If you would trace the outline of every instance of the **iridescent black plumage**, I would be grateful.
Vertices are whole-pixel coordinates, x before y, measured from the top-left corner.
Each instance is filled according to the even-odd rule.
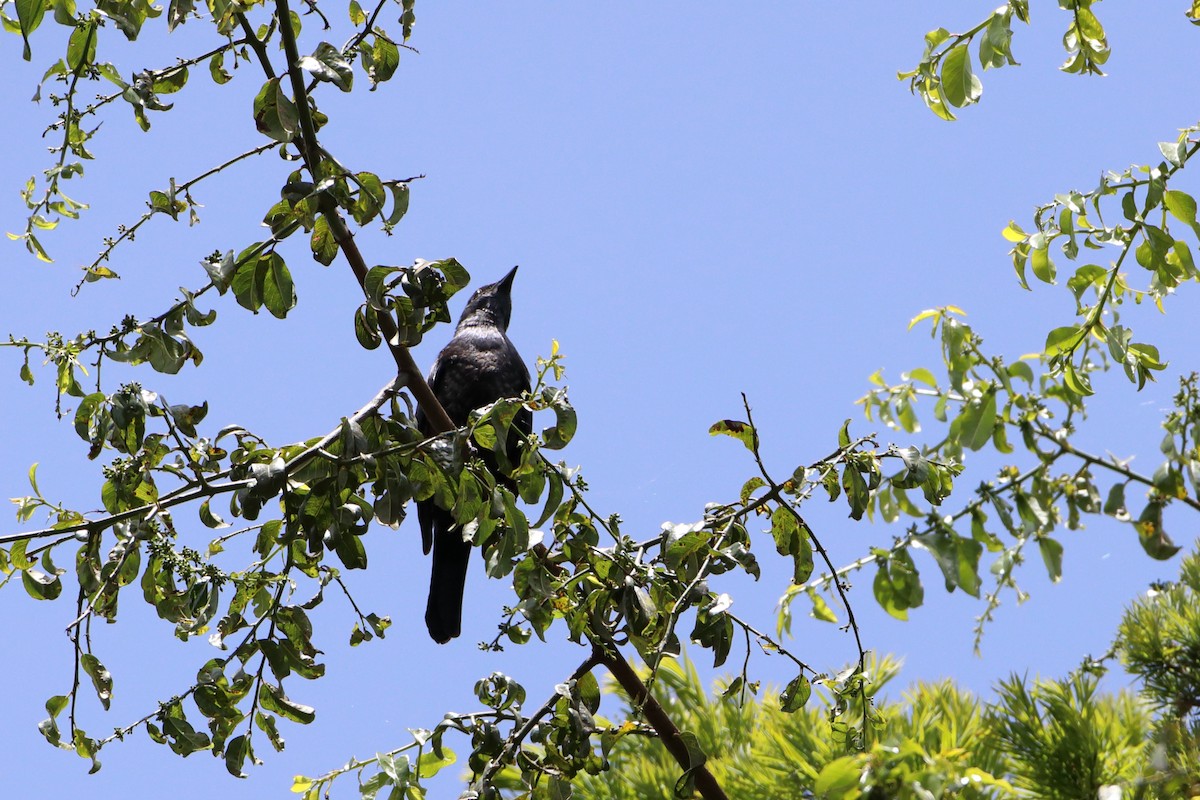
[[[473,294],[461,316],[454,336],[437,357],[427,381],[452,422],[458,426],[466,424],[470,412],[502,398],[517,396],[530,389],[530,377],[527,368],[506,333],[511,315],[511,289],[516,267],[498,282],[482,287]],[[431,579],[425,619],[431,637],[438,643],[444,643],[460,635],[463,594],[471,544],[463,541],[461,529],[455,525],[449,512],[427,499],[417,504],[424,553],[433,552]],[[528,435],[532,427],[531,413],[521,408],[513,422],[514,436]],[[423,434],[433,434],[424,415],[418,410],[416,421]],[[485,460],[494,471],[495,465],[485,452]]]

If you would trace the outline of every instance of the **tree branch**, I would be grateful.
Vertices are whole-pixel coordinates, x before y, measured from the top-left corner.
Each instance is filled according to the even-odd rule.
[[[742,397],[748,423],[753,432],[752,441],[752,452],[760,473],[770,489],[777,493],[779,507],[785,509],[794,519],[801,529],[807,532],[813,547],[821,557],[828,570],[832,573],[836,570],[829,554],[814,532],[791,502],[778,493],[781,487],[769,474],[761,457],[759,449],[759,438],[753,420],[751,408],[744,392]],[[863,645],[860,630],[844,585],[838,580],[834,580],[833,584],[847,614],[848,625],[854,637],[858,655],[858,665],[859,693],[862,705],[862,732],[865,743],[869,734],[869,715],[868,711],[870,700],[866,691],[866,651]],[[846,452],[843,447],[839,452]],[[851,468],[848,464],[845,469]]]
[[[294,31],[290,23],[290,14],[287,0],[276,0],[276,12],[288,65],[288,73],[292,88],[301,131],[298,144],[309,172],[315,183],[320,181],[320,151],[317,141],[306,89],[299,65],[299,55]],[[429,387],[406,346],[400,343],[398,331],[389,314],[379,315],[379,326],[402,378],[437,434],[453,430],[455,426]],[[329,224],[331,233],[350,265],[365,295],[368,268],[350,232],[336,207],[326,198],[322,203],[322,210]]]
[[[218,484],[209,483],[202,485],[188,484],[161,496],[155,503],[131,509],[94,520],[85,520],[71,525],[51,527],[28,532],[0,535],[0,545],[6,545],[16,541],[37,539],[57,535],[67,535],[81,531],[102,530],[110,527],[114,524],[200,499],[212,497],[251,484],[251,479]],[[294,470],[318,454],[341,434],[340,424],[286,463],[285,470]],[[403,384],[402,379],[397,377],[381,390],[365,405],[347,419],[357,422],[378,410]],[[211,476],[216,479],[228,477],[229,469]]]
[[[728,800],[724,790],[704,764],[696,765],[691,764],[691,754],[679,730],[659,703],[649,692],[632,667],[615,648],[609,649],[594,644],[596,654],[629,696],[635,707],[640,708],[646,719],[677,763],[686,771],[693,771],[696,786],[704,800]]]

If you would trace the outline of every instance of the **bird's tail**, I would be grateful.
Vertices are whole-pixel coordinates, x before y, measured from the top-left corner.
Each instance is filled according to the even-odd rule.
[[[437,513],[434,519],[433,556],[430,587],[425,618],[427,628],[432,639],[441,645],[460,635],[463,597],[467,570],[472,547],[470,542],[463,542],[461,529],[453,525],[450,515],[441,509],[436,509]]]

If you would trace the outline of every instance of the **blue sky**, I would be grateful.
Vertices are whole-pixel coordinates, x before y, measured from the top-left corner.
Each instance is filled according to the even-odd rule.
[[[620,513],[635,538],[700,517],[705,502],[731,499],[754,468],[738,444],[706,435],[713,420],[741,415],[741,391],[752,401],[769,464],[781,474],[830,452],[842,419],[871,431],[853,401],[865,392],[869,373],[937,365],[933,342],[905,326],[922,308],[958,304],[990,348],[1011,358],[1040,349],[1046,330],[1069,323],[1074,306],[1064,287],[1019,288],[998,231],[1059,191],[1092,188],[1102,171],[1160,159],[1156,145],[1194,121],[1193,30],[1178,3],[1100,5],[1113,51],[1103,80],[1060,74],[1065,18],[1053,3],[1033,3],[1034,26],[1018,28],[1014,50],[1022,66],[983,74],[984,100],[951,125],[934,118],[894,75],[916,63],[928,28],[966,29],[991,11],[988,3],[919,4],[717,3],[517,4],[418,3],[413,53],[404,53],[396,78],[375,93],[318,97],[333,122],[321,133],[324,145],[352,167],[392,177],[426,174],[413,188],[411,210],[394,236],[359,234],[369,264],[456,257],[483,283],[519,264],[510,334],[529,363],[560,341],[581,429],[564,456],[584,468],[597,509]],[[0,596],[10,656],[0,666],[5,744],[0,764],[13,788],[110,799],[168,789],[177,799],[285,795],[292,774],[319,772],[404,742],[409,727],[432,727],[446,710],[472,710],[472,682],[498,669],[525,683],[533,706],[584,656],[559,640],[487,656],[472,644],[491,635],[507,590],[472,567],[463,638],[444,648],[427,641],[420,615],[429,573],[412,526],[368,536],[371,570],[350,576],[360,603],[396,622],[386,639],[348,650],[351,612],[331,599],[317,614],[328,677],[288,691],[318,709],[314,726],[285,728],[288,749],[239,782],[203,753],[182,761],[140,736],[103,754],[104,770],[87,778],[86,763],[47,747],[36,730],[45,698],[70,688],[69,601],[36,604],[11,585]],[[140,214],[147,193],[260,143],[248,114],[259,77],[244,65],[229,86],[213,88],[202,69],[146,135],[117,107],[92,144],[97,159],[71,193],[94,208],[43,239],[57,263],[41,265],[11,243],[3,260],[2,334],[108,327],[128,312],[145,317],[162,310],[180,286],[202,286],[201,257],[251,243],[289,168],[271,155],[195,191],[203,223],[193,229],[156,220],[111,263],[124,278],[68,292],[105,237]],[[1032,600],[1002,607],[977,659],[970,650],[977,601],[943,593],[933,562],[918,554],[928,602],[904,624],[875,608],[866,576],[851,593],[868,647],[905,656],[907,680],[953,677],[982,692],[1009,672],[1057,675],[1107,648],[1121,610],[1151,580],[1173,578],[1177,565],[1150,562],[1127,526],[1097,521],[1080,533],[1064,533],[1065,576],[1051,587],[1035,558],[1021,579]],[[290,255],[300,303],[284,324],[217,298],[218,324],[196,333],[207,360],[177,377],[136,376],[175,403],[210,399],[209,432],[235,421],[280,443],[322,433],[369,398],[392,373],[387,354],[358,349],[351,325],[359,291],[340,261],[328,269],[306,262],[300,241]],[[55,421],[49,372],[32,389],[17,381],[18,356],[0,351],[4,497],[26,494],[26,469],[37,460],[42,491],[86,509],[98,505],[99,471],[67,422]],[[122,624],[94,632],[95,647],[116,678],[113,710],[106,715],[84,701],[92,735],[137,719],[184,686],[212,651],[203,641],[183,645],[132,595],[122,603]],[[1168,305],[1168,316],[1140,308],[1134,324],[1172,363],[1160,381],[1137,394],[1123,379],[1102,380],[1083,437],[1094,448],[1156,464],[1160,420],[1180,373],[1196,366],[1186,298]],[[18,188],[50,162],[38,133],[53,111],[27,101],[61,41],[47,29],[25,65],[14,36],[0,96],[7,112],[0,175],[0,218],[6,231],[23,225]],[[161,42],[161,21],[148,23],[139,51],[106,36],[99,53],[126,73],[169,63],[172,48],[198,53],[213,44],[195,21]],[[811,512],[816,531],[841,564],[902,532],[846,520],[844,508],[816,501]],[[853,658],[852,641],[836,629],[800,616],[792,645],[809,663],[832,670]],[[769,627],[788,572],[772,562],[759,583],[729,583],[737,611]],[[759,655],[751,665],[765,680],[787,680],[785,666]],[[431,334],[415,356],[426,367],[450,333]],[[997,464],[979,458],[960,482],[967,491]]]

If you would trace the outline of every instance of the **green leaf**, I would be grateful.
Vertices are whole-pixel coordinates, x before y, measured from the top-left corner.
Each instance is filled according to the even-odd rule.
[[[14,568],[23,570],[28,569],[34,566],[35,562],[26,556],[26,551],[31,539],[20,539],[13,543],[9,552],[9,558]]]
[[[749,503],[753,493],[759,489],[767,486],[766,481],[757,476],[753,476],[744,483],[739,495],[741,503],[745,505]]]
[[[802,673],[790,681],[780,695],[780,708],[787,713],[792,713],[799,710],[805,706],[811,695],[811,683]]]
[[[1030,255],[1031,266],[1036,277],[1047,284],[1054,284],[1056,275],[1055,265],[1049,255],[1049,241],[1043,241],[1041,246],[1033,248]]]
[[[393,76],[398,66],[400,55],[398,47],[386,37],[376,35],[371,45],[362,47],[360,54],[363,65],[372,84],[372,91],[380,83],[387,81]]]
[[[189,70],[185,67],[179,67],[174,70],[166,73],[157,78],[153,85],[153,91],[157,94],[170,94],[180,91],[186,84],[189,77]]]
[[[1008,241],[1014,243],[1022,243],[1029,237],[1016,222],[1011,220],[1008,224],[1002,231],[1002,236]]]
[[[237,267],[230,285],[234,293],[238,304],[251,311],[257,313],[262,304],[263,286],[266,270],[258,268],[263,259],[257,258],[246,258],[244,253],[237,261]]]
[[[224,68],[224,51],[220,51],[213,56],[209,63],[210,76],[214,82],[219,85],[223,85],[232,79],[232,75]]]
[[[48,699],[45,704],[49,717],[38,724],[38,729],[50,744],[57,747],[64,747],[61,741],[61,733],[56,722],[56,717],[67,707],[69,700],[67,696],[59,695]]]
[[[259,712],[255,716],[255,725],[265,732],[273,748],[277,752],[282,752],[285,745],[284,739],[279,734],[276,723],[276,717]]]
[[[451,258],[433,262],[428,266],[438,269],[442,274],[446,282],[445,288],[447,295],[453,295],[470,284],[470,274],[462,264],[455,259]]]
[[[937,382],[932,372],[928,369],[919,367],[912,370],[907,374],[910,381],[918,381],[932,388],[937,389]]]
[[[1172,142],[1158,142],[1159,150],[1171,165],[1177,167],[1182,166],[1186,158],[1186,141],[1176,141]]]
[[[1162,503],[1151,501],[1145,508],[1134,525],[1139,537],[1139,542],[1147,554],[1157,560],[1166,560],[1174,556],[1181,549],[1174,544],[1163,528],[1162,521]]]
[[[76,754],[83,758],[90,759],[92,763],[87,774],[93,774],[101,768],[101,764],[95,757],[99,747],[96,741],[88,737],[82,729],[76,728],[74,732],[73,744]]]
[[[388,187],[392,195],[393,201],[393,207],[392,212],[385,221],[386,226],[393,226],[399,223],[409,208],[410,192],[408,184],[404,183],[389,183]]]
[[[1032,369],[1026,361],[1017,361],[1007,366],[1007,372],[1010,378],[1020,378],[1032,387],[1034,376]]]
[[[54,600],[61,594],[62,584],[58,575],[48,575],[34,568],[22,570],[22,582],[27,593],[33,598],[39,600]]]
[[[354,323],[356,339],[363,348],[369,350],[376,349],[382,342],[382,336],[378,329],[377,315],[376,310],[365,303],[356,310],[354,317]]]
[[[1193,227],[1196,223],[1197,203],[1192,196],[1181,191],[1169,190],[1164,193],[1163,202],[1168,211],[1180,221]]]
[[[386,201],[386,194],[382,182],[377,175],[366,171],[357,173],[356,177],[359,184],[359,194],[350,210],[354,218],[360,225],[364,225],[378,214]]]
[[[950,33],[946,28],[940,27],[926,33],[924,37],[927,54],[931,53],[936,47],[950,38]]]
[[[243,770],[246,758],[250,753],[249,741],[247,735],[242,734],[229,741],[225,747],[225,762],[227,771],[235,777],[244,778],[249,777]]]
[[[997,399],[995,392],[989,389],[981,399],[968,403],[951,425],[951,433],[964,446],[974,451],[978,451],[990,441],[996,424]]]
[[[577,414],[573,408],[562,395],[557,395],[552,402],[551,406],[555,414],[555,424],[542,430],[542,438],[546,449],[560,449],[566,446],[573,437],[577,429]]]
[[[1066,361],[1063,365],[1063,382],[1069,391],[1081,397],[1086,397],[1094,394],[1091,384],[1086,372],[1081,372],[1077,370],[1074,364]]]
[[[400,18],[400,22],[402,26],[402,35],[403,41],[407,42],[411,36],[413,27],[415,23],[415,14],[414,12],[415,0],[401,0],[403,11]]]
[[[111,675],[97,657],[90,653],[85,653],[80,656],[80,664],[85,673],[91,679],[99,700],[105,710],[109,710],[113,683]]]
[[[956,108],[960,108],[978,101],[982,91],[981,81],[973,74],[969,51],[965,43],[956,46],[946,53],[943,59],[941,77],[942,93],[947,103]]]
[[[1126,505],[1125,490],[1127,484],[1121,483],[1112,485],[1102,509],[1104,514],[1120,518],[1128,519],[1128,513]]]
[[[747,449],[753,452],[757,445],[757,433],[751,425],[743,421],[725,419],[713,424],[709,430],[710,435],[725,435],[730,436],[742,442]]]
[[[195,12],[194,5],[194,0],[171,0],[168,7],[167,22],[168,32],[172,31],[178,26],[186,22],[186,19]]]
[[[790,555],[793,551],[799,527],[794,516],[787,508],[780,506],[773,511],[771,518],[771,533],[774,539],[777,551],[781,555]]]
[[[1073,351],[1083,339],[1086,333],[1082,327],[1078,325],[1059,327],[1054,329],[1048,334],[1043,351],[1045,356],[1049,358],[1061,353]]]
[[[325,216],[321,215],[316,218],[311,235],[310,244],[314,259],[325,266],[329,266],[336,257],[339,249],[330,229],[328,221]]]
[[[924,600],[924,590],[920,580],[919,573],[907,549],[898,549],[890,555],[888,566],[888,571],[893,587],[897,594],[904,602],[907,608],[913,608],[920,607]]]
[[[847,502],[850,508],[850,517],[855,520],[861,519],[870,502],[870,493],[865,479],[855,466],[851,464],[845,464],[842,475],[842,486],[845,492]]]
[[[1074,294],[1077,300],[1081,299],[1084,292],[1089,288],[1102,286],[1104,277],[1108,274],[1107,270],[1096,264],[1086,264],[1077,268],[1074,274],[1067,282],[1067,286]]]
[[[278,253],[272,252],[261,259],[256,271],[262,271],[262,300],[268,311],[278,319],[285,318],[288,312],[295,307],[297,300],[292,278],[284,260]]]
[[[943,314],[942,310],[937,308],[924,310],[910,320],[906,330],[912,330],[918,324],[927,319],[933,319],[933,332],[936,332],[937,325],[942,318]]]
[[[315,710],[311,707],[297,703],[287,698],[282,689],[264,681],[259,692],[259,702],[263,708],[287,719],[302,724],[310,724],[315,718]]]
[[[696,623],[689,637],[691,641],[713,652],[714,657],[713,668],[719,667],[726,661],[732,642],[734,631],[732,621],[728,615],[722,612],[711,612],[706,609],[701,609],[696,616]]]
[[[276,77],[267,81],[261,88],[253,103],[253,113],[257,130],[274,140],[282,143],[291,142],[299,131],[298,111],[294,102],[287,96],[282,87],[281,78]]]
[[[337,537],[334,548],[337,555],[347,569],[366,569],[368,561],[366,552],[360,536],[354,535],[348,532],[344,532],[341,536]]]
[[[901,620],[907,620],[907,610],[922,605],[924,600],[924,592],[916,567],[906,549],[898,549],[885,559],[878,559],[878,569],[873,586],[873,593],[880,606],[892,616]]]
[[[1062,573],[1063,546],[1057,540],[1043,536],[1038,539],[1039,548],[1049,576],[1050,580],[1056,583],[1061,579]]]
[[[455,764],[457,760],[455,753],[447,747],[442,747],[440,755],[432,751],[422,753],[417,762],[417,769],[419,777],[423,779],[432,777],[446,767]]]
[[[15,0],[15,4],[20,31],[24,41],[23,60],[31,61],[31,49],[29,41],[29,37],[39,26],[43,18],[45,10],[45,0]]]
[[[77,24],[77,12],[74,0],[53,0],[53,12],[54,20],[59,24],[68,27],[75,27]]]
[[[69,39],[66,59],[67,65],[73,75],[82,77],[95,60],[97,40],[97,25],[94,20],[76,27]]]
[[[907,605],[898,597],[885,565],[880,565],[873,582],[873,594],[878,604],[891,616],[902,621],[907,620]]]
[[[821,621],[833,623],[837,623],[837,618],[823,598],[814,589],[810,588],[806,591],[812,604],[812,609],[810,613],[813,618]]]
[[[212,744],[208,736],[201,732],[196,731],[192,725],[187,721],[176,701],[175,705],[165,708],[158,714],[163,726],[162,731],[167,738],[169,746],[175,753],[185,756],[191,753],[211,748]]]
[[[947,591],[953,591],[957,586],[973,594],[977,594],[979,581],[977,565],[983,547],[973,539],[965,539],[948,527],[940,527],[931,533],[914,537],[914,544],[928,551],[933,556],[942,573]]]
[[[795,514],[785,506],[778,506],[771,514],[771,533],[774,539],[777,551],[781,556],[791,556],[793,560],[793,575],[792,579],[795,584],[801,584],[809,578],[813,570],[813,557],[810,533],[797,519]]]
[[[978,566],[983,550],[983,544],[973,538],[971,539],[959,538],[957,544],[957,578],[958,586],[971,596],[976,598],[980,596],[981,581]]]
[[[344,92],[352,91],[353,77],[353,69],[349,62],[343,57],[340,50],[328,42],[320,42],[312,56],[302,56],[297,62],[299,67],[311,73],[317,80],[332,83]]]

